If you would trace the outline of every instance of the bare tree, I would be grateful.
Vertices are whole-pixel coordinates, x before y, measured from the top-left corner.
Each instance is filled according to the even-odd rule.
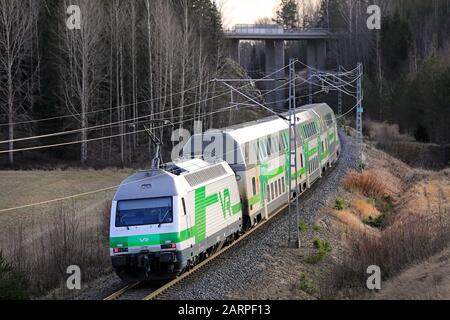
[[[92,108],[95,101],[94,92],[105,78],[102,72],[102,67],[104,59],[103,41],[104,27],[104,17],[101,3],[94,1],[82,0],[78,2],[81,10],[81,30],[70,30],[63,26],[61,29],[61,48],[60,71],[63,82],[65,97],[65,103],[67,108],[79,122],[81,130],[81,163],[85,164],[88,158],[87,127],[89,126],[88,119],[88,112]],[[66,0],[61,8],[61,12],[65,17],[65,11],[69,4]]]
[[[8,121],[8,135],[9,143],[8,147],[11,152],[9,154],[9,164],[14,165],[14,154],[12,151],[14,148],[15,128],[14,123],[17,119],[26,115],[29,110],[30,105],[26,106],[26,101],[29,97],[31,92],[27,86],[28,82],[32,77],[35,71],[35,66],[28,67],[29,60],[33,53],[30,43],[33,36],[33,31],[38,14],[38,7],[27,1],[18,1],[0,0],[0,107],[4,110],[7,115]],[[24,16],[27,12],[31,12],[28,16]]]

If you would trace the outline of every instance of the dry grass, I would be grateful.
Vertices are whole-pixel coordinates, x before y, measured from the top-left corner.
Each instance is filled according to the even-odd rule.
[[[381,200],[387,195],[385,186],[382,181],[378,179],[378,178],[373,172],[369,171],[364,171],[363,173],[353,172],[349,173],[345,179],[344,186],[349,190],[360,194],[367,197],[376,199]]]
[[[371,218],[373,219],[378,218],[381,214],[376,207],[367,201],[361,199],[357,199],[352,202],[352,207],[355,209],[356,213],[361,220],[363,220]]]
[[[64,288],[67,277],[66,270],[69,265],[81,266],[83,286],[88,281],[110,271],[110,265],[108,247],[109,205],[115,190],[56,203],[8,212],[0,213],[0,249],[14,268],[25,276],[29,283],[32,296],[40,296],[56,288]],[[133,171],[128,169],[124,170],[112,169],[108,170],[26,171],[1,171],[0,188],[0,209],[52,199],[117,185]],[[64,290],[59,291],[65,294]]]
[[[367,231],[368,227],[356,216],[351,212],[349,211],[342,211],[334,210],[333,209],[332,214],[350,230],[348,231]]]
[[[376,265],[380,267],[382,271],[383,278],[389,278],[399,273],[407,266],[425,259],[444,249],[448,244],[450,240],[450,223],[446,222],[437,223],[431,219],[421,219],[412,220],[402,225],[393,226],[380,233],[378,237],[366,232],[356,232],[348,234],[347,242],[348,250],[341,263],[337,264],[332,272],[332,285],[335,290],[334,294],[338,293],[348,297],[365,289],[365,284],[367,277],[366,271],[369,266]],[[326,291],[330,294],[330,288]]]
[[[66,271],[69,266],[76,265],[81,268],[82,276],[82,281],[86,282],[103,274],[110,269],[108,245],[108,227],[110,204],[105,202],[102,211],[98,213],[94,220],[85,210],[81,215],[75,213],[82,210],[73,205],[61,205],[49,218],[38,220],[33,220],[32,224],[18,223],[16,227],[9,229],[7,233],[3,233],[0,238],[5,255],[17,271],[25,277],[30,285],[30,292],[32,296],[40,296],[55,288],[64,288],[67,277]],[[30,232],[34,237],[29,237]]]

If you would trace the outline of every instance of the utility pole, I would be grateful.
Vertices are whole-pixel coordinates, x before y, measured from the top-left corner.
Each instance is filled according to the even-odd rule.
[[[308,88],[309,94],[309,104],[312,104],[313,102],[313,89],[312,84],[314,77],[314,71],[312,70],[310,70],[310,73],[311,77],[309,82],[308,80],[308,86],[309,84]]]
[[[338,114],[339,116],[343,114],[342,107],[342,91],[340,90],[338,90]],[[338,79],[338,86],[340,89],[342,84],[341,80],[341,76],[339,76]],[[339,74],[341,75],[342,70],[342,66],[340,64],[339,66]]]
[[[295,82],[295,59],[290,59],[289,78],[289,135],[289,158],[288,183],[289,192],[288,196],[289,206],[288,243],[289,247],[293,247],[300,248],[299,227],[298,229],[299,221],[299,199],[298,201],[299,193],[298,172],[297,141],[298,137],[297,130],[296,105]],[[292,181],[294,177],[295,182],[295,186],[292,188]],[[292,227],[294,227],[295,232],[292,234]]]
[[[356,123],[357,135],[358,153],[360,162],[361,170],[363,167],[364,162],[363,147],[363,129],[362,118],[364,110],[362,105],[363,97],[362,79],[363,77],[363,67],[362,63],[358,63],[357,70],[358,77],[357,80],[357,102]]]

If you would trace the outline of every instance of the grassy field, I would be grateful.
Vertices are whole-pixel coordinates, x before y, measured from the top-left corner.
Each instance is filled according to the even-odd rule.
[[[63,171],[59,170],[53,171],[1,171],[0,188],[0,210],[25,205],[42,202],[49,200],[56,199],[100,189],[116,186],[129,175],[132,173],[132,170],[126,169],[119,170],[115,169],[107,170],[71,170]],[[74,204],[81,209],[94,211],[103,201],[109,201],[112,197],[115,191],[115,189],[95,194],[55,203],[0,213],[0,231],[13,225],[17,225],[17,221],[26,221],[26,220],[42,214],[46,215],[51,214],[52,210],[63,204]]]
[[[114,189],[76,198],[10,211],[0,212],[0,250],[15,269],[25,276],[31,296],[38,296],[58,287],[63,287],[66,279],[66,268],[73,264],[82,266],[83,278],[87,280],[109,271],[108,248],[108,236],[109,206],[115,191]],[[106,170],[4,171],[0,172],[0,210],[67,197],[73,195],[116,186],[134,171],[130,169],[109,169]]]

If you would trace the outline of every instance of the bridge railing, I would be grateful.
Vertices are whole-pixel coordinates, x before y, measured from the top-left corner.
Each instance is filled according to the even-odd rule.
[[[239,24],[229,29],[224,30],[224,32],[230,34],[234,33],[255,34],[277,34],[290,33],[307,32],[305,31],[312,32],[326,32],[329,30],[325,28],[298,28],[286,29],[281,26],[272,24],[262,25]]]

